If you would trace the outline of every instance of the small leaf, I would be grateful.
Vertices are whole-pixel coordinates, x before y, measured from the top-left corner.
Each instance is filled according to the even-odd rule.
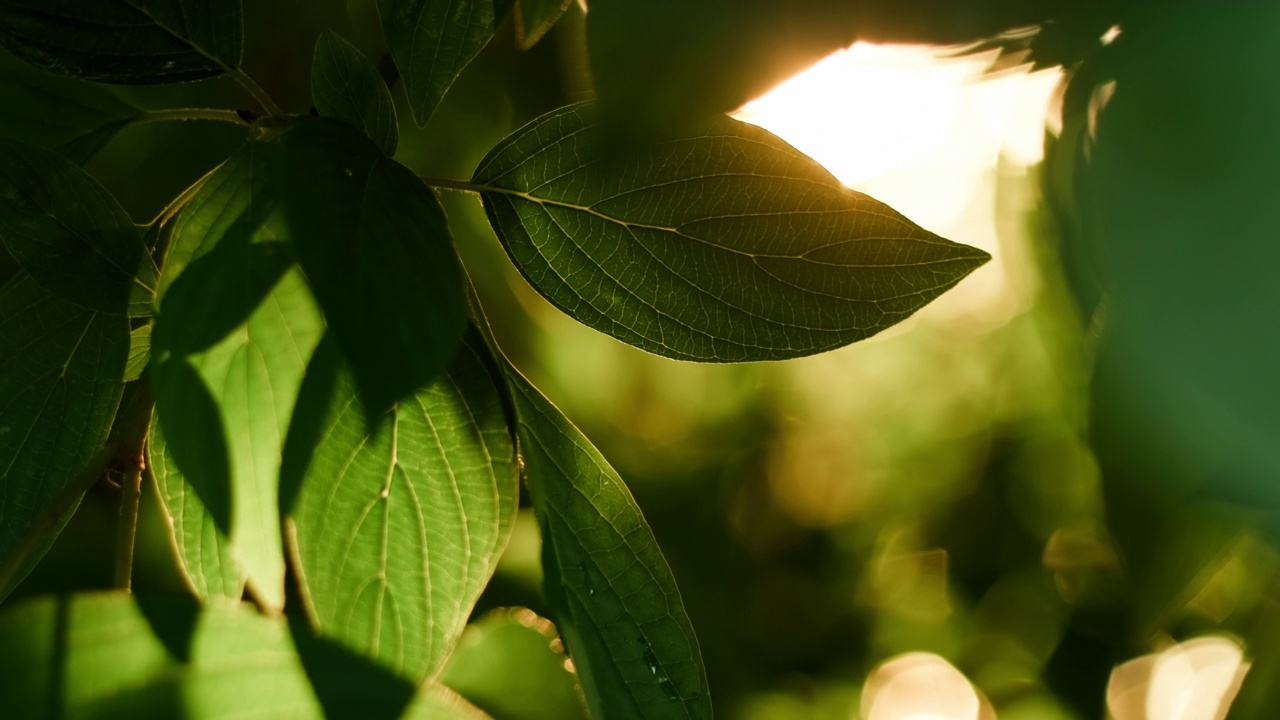
[[[0,70],[0,130],[5,136],[57,151],[75,164],[82,166],[90,159],[118,132],[142,112],[119,98],[111,88],[74,79],[59,77],[22,65]]]
[[[152,324],[146,324],[131,331],[128,357],[123,380],[127,382],[137,380],[145,370],[150,359]]]
[[[277,186],[284,189],[284,204],[292,246],[340,349],[350,366],[365,403],[377,413],[429,383],[449,365],[466,327],[466,314],[460,268],[452,247],[445,216],[434,196],[408,169],[383,156],[361,133],[343,123],[323,118],[302,123],[284,139],[283,174]]]
[[[990,258],[985,252],[943,239],[919,227],[877,200],[844,187],[818,164],[760,128],[719,116],[684,137],[601,159],[589,105],[559,109],[530,123],[494,148],[474,173],[489,217],[513,262],[541,294],[580,322],[647,351],[677,359],[714,362],[733,362],[788,359],[830,350],[870,336],[908,317]]]
[[[573,671],[566,664],[563,651],[552,646],[558,643],[554,625],[526,609],[497,609],[468,626],[440,677],[440,682],[457,691],[477,706],[504,720],[540,720],[548,717],[587,720]]]
[[[413,117],[419,126],[425,126],[449,88],[460,74],[485,46],[509,8],[512,0],[386,0],[378,5],[389,49],[404,80]]]
[[[349,373],[339,371],[333,387],[304,386],[299,412],[306,406],[309,392],[329,397],[315,441],[299,448],[291,436],[285,462],[298,458],[307,465],[295,503],[285,509],[293,557],[307,612],[318,632],[379,661],[415,683],[438,672],[462,631],[471,609],[492,573],[513,527],[518,489],[513,446],[487,352],[475,337],[463,344],[448,374],[376,418],[368,418]],[[333,376],[317,366],[339,362],[331,345],[320,346],[307,378]]]
[[[134,85],[184,82],[215,76],[239,66],[243,40],[241,0],[102,0],[94,3],[81,0],[0,0],[0,44],[31,65],[52,72],[98,82]]]
[[[156,286],[156,269],[138,230],[111,194],[82,170],[56,153],[16,142],[0,141],[0,236],[15,259],[45,288],[68,300],[96,311],[148,315]]]
[[[663,719],[712,717],[711,702],[698,644],[670,570],[633,498],[614,470],[582,434],[529,383],[510,370],[508,378],[518,416],[520,456],[542,530],[545,579],[544,590],[557,613],[555,619],[578,671],[593,717]]]
[[[71,514],[57,509],[57,498],[82,472],[106,440],[121,397],[129,344],[129,326],[125,316],[95,313],[51,295],[22,271],[0,288],[0,579],[0,599],[7,595],[43,555]],[[29,535],[44,520],[42,538]],[[50,512],[61,512],[65,517],[44,518]]]
[[[267,145],[249,144],[209,178],[178,217],[170,240],[172,263],[165,268],[154,336],[156,412],[166,443],[152,445],[155,476],[173,526],[184,573],[196,592],[237,596],[246,578],[257,599],[277,610],[284,604],[284,564],[277,498],[281,450],[308,358],[323,333],[323,322],[305,282],[287,255],[283,224],[269,183],[272,161],[279,157]],[[238,569],[245,577],[231,580]]]
[[[551,29],[572,4],[575,0],[516,0],[514,9],[515,13],[515,27],[517,47],[522,50],[530,49]]]
[[[313,99],[320,114],[341,120],[359,129],[390,157],[394,154],[399,139],[393,101],[390,92],[377,69],[359,50],[336,34],[326,29],[319,37],[314,52],[311,82]]]

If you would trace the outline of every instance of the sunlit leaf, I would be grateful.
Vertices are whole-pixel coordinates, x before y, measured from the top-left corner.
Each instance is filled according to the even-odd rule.
[[[454,81],[487,43],[509,8],[513,0],[386,0],[378,5],[388,46],[404,81],[413,117],[420,126],[425,125]]]
[[[317,41],[312,68],[311,82],[313,101],[321,115],[337,118],[358,128],[389,156],[394,154],[398,140],[395,112],[391,94],[375,66],[359,50],[331,31],[325,30]]]
[[[594,718],[711,718],[711,703],[698,644],[670,570],[633,498],[614,470],[584,436],[533,387],[513,371],[508,374],[519,423],[520,456],[542,530],[545,591],[557,613],[555,619],[577,669]]]
[[[156,287],[156,271],[138,230],[110,193],[82,170],[54,152],[15,142],[0,141],[0,237],[14,258],[44,287],[60,296],[91,309],[112,313],[147,314]]]
[[[514,9],[517,46],[524,51],[530,49],[549,31],[574,2],[574,0],[516,0]]]
[[[579,321],[644,350],[678,359],[723,362],[787,359],[830,350],[870,336],[908,317],[990,258],[985,252],[937,237],[874,199],[846,188],[817,163],[758,127],[719,116],[685,138],[642,147],[626,154],[599,157],[590,106],[575,105],[544,115],[493,148],[474,174],[489,216],[517,268],[547,299]]]
[[[179,217],[170,240],[177,280],[170,280],[170,266],[166,266],[154,338],[156,403],[164,444],[152,443],[155,476],[171,520],[185,575],[197,592],[238,596],[243,580],[231,581],[232,568],[240,568],[258,600],[275,609],[284,604],[284,565],[277,499],[281,449],[306,364],[322,333],[324,324],[301,274],[292,268],[269,181],[269,149],[250,144],[207,180]]]
[[[92,312],[51,295],[22,271],[0,288],[0,600],[10,592],[48,548],[78,503],[60,509],[57,498],[82,473],[106,440],[121,395],[129,345],[129,327],[125,316]],[[52,512],[60,517],[44,517]]]
[[[150,358],[152,324],[147,324],[131,331],[128,357],[123,380],[130,381],[138,379],[144,371]]]
[[[135,85],[191,81],[214,76],[239,66],[243,37],[240,0],[102,0],[94,3],[83,0],[4,0],[0,2],[0,43],[21,59],[44,70],[100,82]]]
[[[452,247],[445,217],[433,194],[406,168],[382,155],[378,148],[349,124],[323,118],[302,123],[285,137],[281,189],[293,248],[333,335],[350,366],[365,403],[379,411],[428,384],[448,366],[465,329],[466,318],[460,268]]]
[[[8,137],[55,150],[78,165],[82,165],[134,118],[140,115],[141,111],[117,97],[111,88],[74,79],[58,77],[20,65],[0,71],[0,129]]]
[[[121,593],[99,593],[27,599],[0,611],[0,643],[7,651],[0,655],[0,716],[33,720],[60,718],[174,718],[205,719],[259,717],[317,720],[336,716],[333,711],[360,701],[360,718],[399,718],[404,701],[413,699],[410,717],[468,720],[485,717],[446,689],[429,685],[420,691],[394,678],[379,678],[382,693],[374,694],[348,678],[370,679],[349,657],[316,651],[314,639],[298,635],[281,619],[264,617],[245,604],[221,603],[198,609],[190,599],[174,596],[138,597]],[[385,692],[391,683],[403,684],[392,693]]]
[[[539,720],[550,717],[571,720],[575,718],[586,719],[585,709],[576,682],[575,674],[568,668],[553,625],[528,609],[500,609],[469,625],[440,677],[440,682],[457,691],[476,705],[502,720]]]
[[[474,338],[464,343],[447,375],[377,417],[368,418],[349,374],[339,367],[339,355],[326,343],[316,352],[299,405],[299,415],[322,415],[303,441],[290,437],[285,464],[298,459],[306,467],[296,501],[286,509],[296,570],[308,613],[321,634],[330,636],[416,681],[436,674],[461,633],[472,606],[491,575],[513,526],[518,486],[513,445],[486,349]],[[324,399],[322,409],[307,405],[312,396]],[[326,387],[316,379],[329,377],[337,382]]]

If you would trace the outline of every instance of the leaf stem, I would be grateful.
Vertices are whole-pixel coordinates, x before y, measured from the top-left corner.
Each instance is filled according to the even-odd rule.
[[[479,193],[491,189],[489,186],[461,180],[455,180],[427,177],[420,177],[420,180],[429,187],[440,188]]]
[[[129,590],[131,586],[139,507],[142,489],[142,477],[146,464],[145,446],[154,403],[149,381],[143,378],[130,400],[121,419],[120,452],[117,458],[125,468],[126,480],[122,488],[116,544],[115,588]]]
[[[266,114],[270,116],[279,116],[283,115],[281,110],[267,93],[249,75],[239,68],[232,68],[227,71],[258,103]]]
[[[202,120],[226,122],[246,126],[250,125],[236,111],[232,110],[208,108],[177,108],[148,111],[132,122],[136,124],[170,121],[185,121]]]

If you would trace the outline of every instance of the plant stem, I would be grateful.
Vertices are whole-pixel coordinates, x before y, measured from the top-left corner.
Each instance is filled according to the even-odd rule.
[[[454,180],[426,177],[420,177],[420,180],[429,187],[450,189],[477,193],[491,189],[487,186],[468,181]]]
[[[232,110],[205,108],[177,108],[149,111],[132,121],[137,124],[143,124],[155,122],[205,120],[227,122],[244,126],[250,125],[236,111]]]
[[[229,69],[228,73],[259,103],[265,114],[272,116],[279,116],[283,114],[280,109],[266,92],[248,75],[241,68]]]
[[[131,589],[134,550],[137,531],[138,514],[142,489],[142,467],[136,465],[129,469],[122,487],[116,543],[115,588],[125,590]]]

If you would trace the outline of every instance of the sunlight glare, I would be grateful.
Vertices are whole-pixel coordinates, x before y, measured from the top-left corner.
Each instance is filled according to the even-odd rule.
[[[897,656],[880,665],[866,680],[861,703],[860,716],[863,720],[984,720],[992,716],[989,706],[965,676],[942,657],[932,653],[916,652]]]
[[[1201,637],[1171,647],[1159,653],[1139,657],[1115,668],[1108,684],[1107,701],[1109,716],[1115,720],[1221,720],[1225,718],[1249,668],[1239,644],[1227,637]]]

